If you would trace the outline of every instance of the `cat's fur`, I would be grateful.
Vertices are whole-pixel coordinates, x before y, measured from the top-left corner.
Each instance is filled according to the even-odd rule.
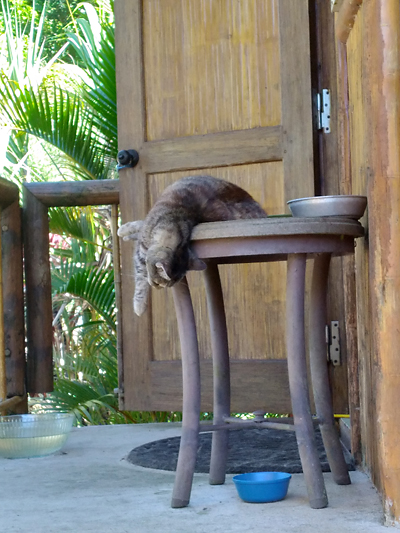
[[[206,268],[205,262],[195,257],[189,246],[192,228],[199,223],[252,218],[264,218],[268,215],[257,202],[245,191],[232,183],[209,176],[188,176],[167,187],[150,211],[144,221],[129,222],[120,227],[118,233],[124,240],[133,239],[138,240],[134,258],[135,285],[134,304],[135,313],[140,316],[146,310],[149,290],[149,285],[157,288],[170,287],[182,279],[188,270],[202,270]]]

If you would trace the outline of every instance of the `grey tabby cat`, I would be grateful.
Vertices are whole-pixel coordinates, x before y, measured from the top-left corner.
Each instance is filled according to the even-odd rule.
[[[126,240],[133,239],[138,240],[134,258],[135,287],[134,302],[134,312],[140,316],[146,309],[150,285],[157,288],[170,287],[182,279],[188,270],[205,270],[206,264],[194,255],[189,246],[192,229],[198,223],[243,219],[266,218],[267,214],[262,208],[246,191],[231,183],[211,176],[188,176],[167,187],[149,212],[145,220],[126,223],[119,228],[118,235]]]

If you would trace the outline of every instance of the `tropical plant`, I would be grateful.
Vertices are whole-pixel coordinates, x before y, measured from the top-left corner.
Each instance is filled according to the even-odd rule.
[[[109,12],[103,10],[103,14],[101,18],[92,5],[85,3],[84,7],[86,14],[86,18],[80,17],[75,22],[76,33],[68,33],[69,43],[72,45],[85,68],[87,75],[83,95],[84,100],[89,107],[94,110],[96,119],[95,126],[108,141],[111,154],[117,154],[117,119],[116,96],[115,59],[115,48],[114,27],[110,20]]]
[[[45,16],[45,10],[40,16],[38,24],[35,24],[34,15],[32,15],[29,24],[24,24],[15,9],[11,11],[9,1],[1,0],[2,12],[1,22],[4,30],[0,40],[0,63],[1,69],[0,88],[3,80],[7,80],[16,89],[30,87],[34,91],[42,82],[66,48],[66,44],[46,62],[43,56],[43,44],[42,33]],[[17,181],[21,176],[25,177],[27,173],[27,160],[29,153],[27,133],[11,124],[7,117],[6,109],[10,104],[5,93],[0,91],[0,149],[2,174]]]
[[[33,398],[36,409],[66,410],[74,412],[83,423],[104,423],[109,420],[116,422],[126,421],[127,416],[120,415],[113,391],[118,385],[116,347],[116,315],[114,291],[114,275],[110,255],[110,230],[106,212],[89,207],[83,208],[51,209],[49,213],[52,272],[54,345],[55,375],[55,392],[41,399]]]
[[[8,68],[3,68],[0,77],[0,109],[3,125],[9,127],[8,162],[15,180],[20,181],[30,171],[32,177],[39,178],[40,172],[31,173],[36,164],[30,154],[30,146],[40,144],[49,156],[55,178],[91,179],[109,177],[112,152],[116,143],[116,116],[111,120],[113,104],[112,96],[115,92],[115,81],[108,72],[110,91],[106,90],[100,74],[96,73],[96,80],[90,80],[90,73],[95,74],[93,65],[104,38],[112,41],[114,35],[109,24],[103,33],[100,22],[95,20],[96,13],[89,7],[85,8],[90,17],[90,25],[79,19],[75,23],[78,32],[84,30],[76,39],[71,35],[72,47],[83,47],[81,64],[88,65],[87,73],[81,68],[75,69],[74,82],[59,83],[61,68],[56,62],[66,45],[49,62],[44,61],[42,34],[45,18],[45,4],[37,26],[33,14],[29,31],[25,32],[17,15],[12,13],[8,4],[2,0],[3,14],[8,47]],[[105,209],[50,209],[51,251],[54,317],[54,350],[56,374],[56,387],[54,393],[43,399],[34,398],[33,403],[43,409],[55,408],[73,410],[85,423],[116,422],[129,420],[130,414],[120,414],[113,391],[118,385],[116,357],[116,326],[112,260],[110,250],[111,239],[108,214]],[[91,101],[98,103],[100,93],[107,101],[108,121],[98,120],[99,110],[91,106]],[[107,64],[112,72],[114,68],[111,58]]]
[[[53,173],[50,179],[65,177],[69,179],[102,179],[113,176],[116,145],[115,63],[111,52],[114,44],[113,28],[109,23],[101,22],[91,4],[82,4],[88,15],[88,20],[80,18],[75,21],[76,35],[70,34],[69,41],[47,63],[42,55],[43,50],[42,35],[45,6],[36,28],[33,14],[29,33],[25,32],[20,21],[11,14],[8,3],[2,0],[7,46],[8,68],[2,70],[0,77],[0,108],[1,126],[11,131],[14,137],[29,136],[43,143],[50,156]],[[82,59],[85,69],[72,65],[55,63],[69,45],[74,48]],[[101,64],[94,65],[103,57]],[[90,78],[95,74],[95,79]]]

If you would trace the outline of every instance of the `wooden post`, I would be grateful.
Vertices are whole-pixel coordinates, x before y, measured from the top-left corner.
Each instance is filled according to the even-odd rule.
[[[354,255],[342,257],[344,296],[344,305],[346,320],[346,337],[349,397],[349,410],[351,421],[351,451],[357,465],[362,463],[360,402],[359,365],[356,293],[356,281],[355,277],[356,263]],[[347,56],[346,46],[342,42],[338,42],[336,48],[337,82],[338,106],[337,120],[338,138],[338,154],[340,182],[340,194],[361,194],[353,184],[352,179],[351,144],[350,137],[349,94]]]
[[[49,392],[53,390],[52,337],[52,315],[51,280],[49,258],[49,243],[48,239],[49,229],[47,207],[36,198],[28,189],[24,187],[23,198],[24,208],[23,225],[25,260],[27,335],[28,356],[27,361],[27,391],[31,393],[38,393]]]
[[[5,351],[4,321],[3,298],[3,286],[2,263],[2,254],[0,253],[0,401],[4,401],[7,397],[7,381],[6,374]],[[0,409],[0,415],[4,415],[5,411]],[[1,230],[0,232],[0,251],[1,253]]]
[[[4,415],[11,404],[6,398],[10,396],[21,395],[20,401],[12,403],[18,413],[26,412],[27,406],[25,391],[25,362],[24,339],[24,321],[22,267],[21,227],[19,201],[19,190],[16,185],[0,177],[0,396],[6,403],[2,402],[0,412]]]
[[[3,268],[3,291],[4,325],[7,385],[7,393],[8,397],[16,396],[23,397],[23,400],[15,404],[13,410],[18,413],[27,412],[27,404],[25,392],[26,371],[25,352],[24,311],[23,276],[21,224],[21,211],[17,197],[15,201],[2,211],[1,220]]]
[[[118,382],[119,400],[120,408],[123,409],[124,397],[124,382],[123,361],[122,356],[123,352],[122,329],[122,305],[121,282],[121,275],[120,254],[119,239],[117,234],[118,226],[118,205],[112,205],[111,228],[112,236],[113,254],[115,297],[117,310],[117,349],[118,371]]]
[[[14,184],[9,181],[4,179],[5,178],[0,178],[0,208],[4,208],[14,202],[18,197],[18,187]]]
[[[369,131],[366,137],[366,172],[368,177],[369,241],[369,272],[371,303],[372,335],[372,400],[376,409],[376,439],[379,483],[383,493],[387,525],[400,526],[400,459],[398,448],[400,440],[400,427],[397,422],[400,397],[399,349],[400,343],[400,152],[400,4],[398,0],[370,0],[363,3],[364,57],[365,115],[368,119]]]

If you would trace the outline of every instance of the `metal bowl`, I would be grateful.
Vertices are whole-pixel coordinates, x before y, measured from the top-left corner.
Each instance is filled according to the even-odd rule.
[[[0,456],[7,458],[21,458],[40,457],[54,453],[60,449],[65,444],[75,419],[75,415],[71,413],[45,413],[41,414],[26,414],[6,416],[0,416]]]
[[[291,477],[291,474],[280,472],[255,472],[251,473],[240,474],[233,477],[236,488],[241,499],[246,502],[253,503],[263,503],[279,501],[286,497]]]
[[[312,217],[339,216],[358,220],[363,216],[367,203],[367,198],[364,196],[350,195],[338,195],[334,196],[320,196],[296,199],[291,200],[287,202],[294,217]]]

